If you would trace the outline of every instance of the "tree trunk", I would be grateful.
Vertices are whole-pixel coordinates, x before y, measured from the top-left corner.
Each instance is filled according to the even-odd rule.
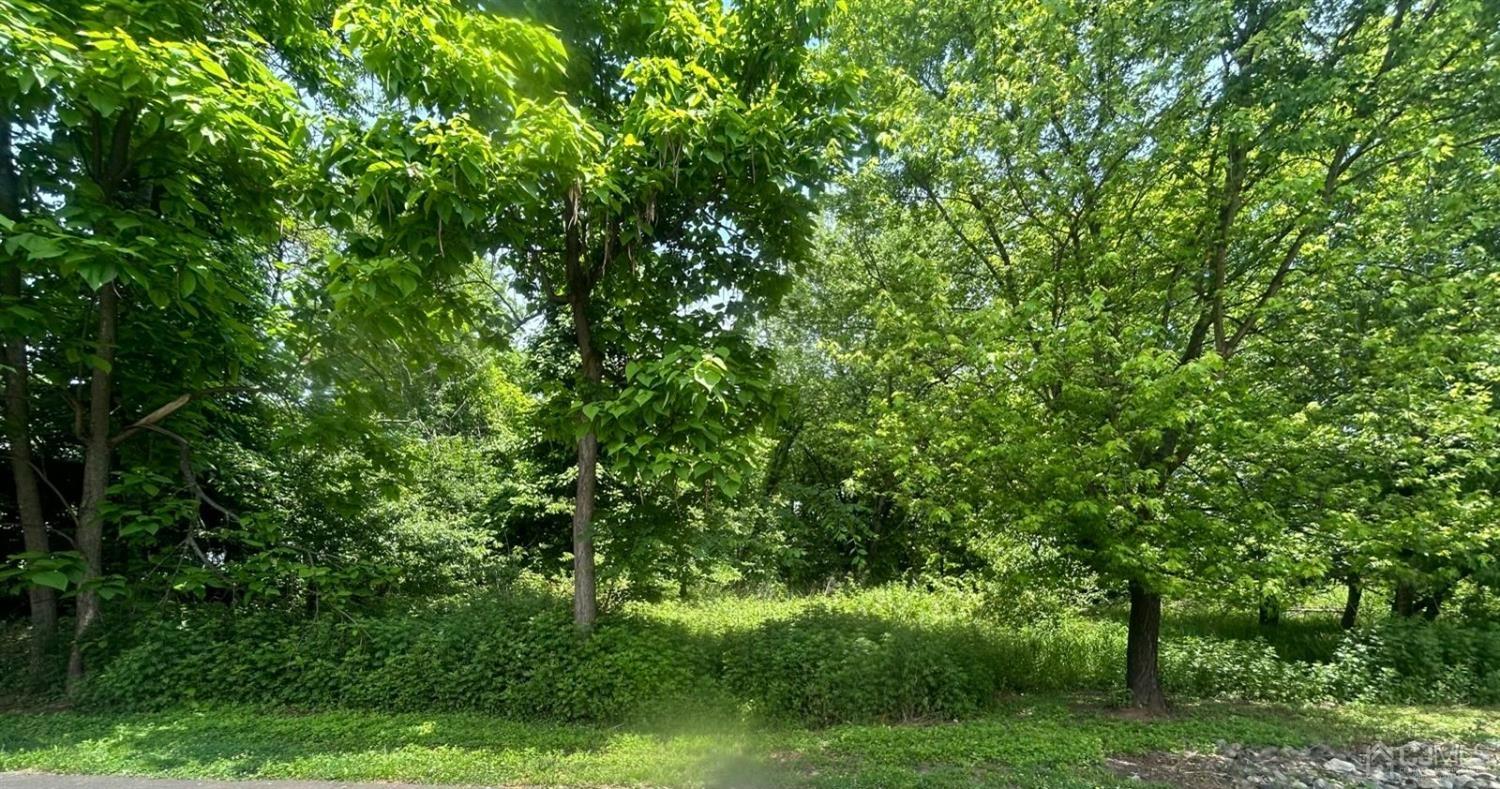
[[[116,283],[110,282],[100,289],[98,297],[98,325],[95,354],[101,360],[95,363],[91,375],[82,488],[78,517],[77,547],[84,560],[84,578],[78,594],[74,638],[69,660],[68,675],[70,687],[83,677],[85,669],[81,650],[86,637],[99,618],[99,596],[95,585],[102,574],[103,504],[106,496],[111,468],[110,415],[113,387],[112,369],[115,357],[117,316],[119,298]]]
[[[4,338],[4,356],[6,365],[5,434],[11,450],[11,466],[18,514],[23,534],[24,550],[29,553],[49,553],[50,549],[31,447],[29,404],[29,361],[26,337],[18,331]],[[46,655],[55,636],[57,621],[57,594],[51,587],[32,586],[28,591],[31,620],[30,667],[33,679],[40,677],[45,667]],[[0,115],[0,215],[14,221],[20,221],[20,188],[15,169],[9,115]],[[0,298],[12,305],[19,303],[22,295],[22,272],[18,261],[6,261],[0,280]]]
[[[1161,617],[1161,594],[1150,591],[1140,582],[1130,581],[1129,588],[1131,601],[1127,643],[1126,683],[1132,706],[1154,713],[1165,712],[1166,704],[1159,677],[1158,657]]]
[[[1410,617],[1414,615],[1416,610],[1416,592],[1412,583],[1405,581],[1399,581],[1395,587],[1392,604],[1392,614],[1403,617]]]
[[[1340,623],[1341,628],[1345,630],[1353,629],[1357,623],[1362,594],[1362,587],[1358,579],[1352,579],[1347,582],[1347,593],[1346,602]]]
[[[5,339],[7,374],[5,426],[7,439],[11,449],[11,464],[18,512],[23,534],[24,548],[27,553],[49,553],[50,549],[37,478],[34,468],[30,443],[28,378],[29,372],[25,338],[12,336]],[[46,655],[56,634],[57,616],[57,596],[52,588],[34,585],[28,591],[31,620],[30,656],[33,678],[43,673]],[[19,271],[13,265],[5,272],[5,297],[13,295],[12,285],[19,286]]]
[[[572,528],[574,563],[574,619],[577,630],[587,633],[592,630],[596,619],[596,595],[595,566],[592,524],[594,514],[597,479],[598,441],[594,431],[590,428],[578,441],[577,456],[578,474]]]
[[[574,621],[577,630],[585,634],[592,630],[597,614],[593,522],[596,500],[599,446],[597,434],[590,423],[577,441],[577,477],[572,529],[574,564]],[[585,403],[604,376],[602,360],[594,345],[588,311],[592,277],[585,267],[579,208],[580,197],[576,187],[566,196],[564,261],[566,270],[569,303],[580,357],[580,369]]]
[[[1281,611],[1279,603],[1275,598],[1267,597],[1262,600],[1259,606],[1258,613],[1258,621],[1261,626],[1276,626],[1280,624],[1280,617]]]

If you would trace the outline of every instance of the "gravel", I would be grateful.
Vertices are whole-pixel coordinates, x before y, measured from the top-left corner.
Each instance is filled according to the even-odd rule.
[[[1273,787],[1291,789],[1339,789],[1358,787],[1381,789],[1412,787],[1419,789],[1500,789],[1500,740],[1478,744],[1414,741],[1398,744],[1379,743],[1352,747],[1253,747],[1222,741],[1212,753],[1160,754],[1111,760],[1115,771],[1125,776],[1189,787]]]

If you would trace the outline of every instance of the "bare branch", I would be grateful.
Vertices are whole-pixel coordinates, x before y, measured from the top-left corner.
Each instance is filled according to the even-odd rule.
[[[186,393],[156,409],[130,425],[110,439],[111,447],[117,446],[141,430],[149,429],[163,421],[193,400],[224,393],[244,391],[255,391],[254,387],[225,386],[198,390],[194,392]]]

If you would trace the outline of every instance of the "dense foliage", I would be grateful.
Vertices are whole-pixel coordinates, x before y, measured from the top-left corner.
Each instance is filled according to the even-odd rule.
[[[299,709],[443,710],[476,712],[530,720],[604,722],[742,711],[757,717],[822,725],[845,721],[944,721],[985,712],[1004,696],[1086,691],[1107,694],[1116,688],[1126,628],[1118,618],[1069,616],[1040,625],[996,625],[981,614],[989,601],[972,593],[931,593],[888,587],[812,600],[793,598],[628,605],[581,640],[571,626],[566,598],[534,587],[500,596],[463,597],[380,615],[308,618],[266,611],[229,616],[212,608],[185,606],[110,628],[86,653],[99,667],[78,692],[79,701],[105,709],[158,710],[181,703],[250,704]],[[1233,634],[1208,626],[1179,628],[1163,637],[1164,686],[1178,698],[1285,702],[1500,703],[1500,629],[1491,623],[1387,622],[1346,633],[1327,617],[1267,635],[1252,627]],[[20,638],[7,644],[15,659],[25,656]],[[1253,625],[1253,612],[1238,618]]]
[[[1152,710],[1178,695],[1283,700],[1500,700],[1500,48],[1500,8],[1480,0],[1236,0],[1232,2],[901,0],[346,0],[0,0],[0,306],[8,470],[0,499],[7,614],[29,615],[12,689],[130,708],[198,699],[318,707],[476,710],[525,717],[614,720],[664,705],[727,705],[816,723],[963,716],[1011,692],[1115,689]]]

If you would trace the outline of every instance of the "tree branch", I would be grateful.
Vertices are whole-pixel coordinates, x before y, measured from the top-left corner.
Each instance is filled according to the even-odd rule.
[[[110,447],[118,446],[143,429],[151,429],[179,410],[193,400],[222,393],[241,391],[255,391],[250,387],[214,387],[184,394],[161,406],[135,422],[110,439]]]

